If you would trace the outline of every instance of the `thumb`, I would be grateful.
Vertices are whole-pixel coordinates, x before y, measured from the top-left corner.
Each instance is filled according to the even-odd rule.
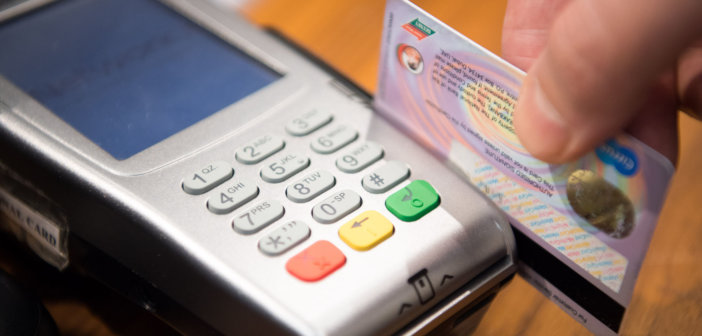
[[[574,0],[561,13],[552,27],[548,42],[526,77],[514,115],[515,128],[522,143],[535,157],[558,164],[577,158],[619,132],[630,122],[646,100],[646,96],[663,72],[673,67],[678,57],[702,32],[702,20],[697,19],[702,10],[702,0],[635,0],[631,1],[587,0]]]

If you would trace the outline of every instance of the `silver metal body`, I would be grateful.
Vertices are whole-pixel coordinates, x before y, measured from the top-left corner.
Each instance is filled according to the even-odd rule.
[[[490,202],[412,140],[369,109],[369,103],[306,58],[240,18],[199,1],[168,0],[169,6],[285,75],[266,88],[126,160],[119,162],[0,76],[0,162],[56,204],[67,221],[70,234],[78,236],[128,268],[217,331],[226,334],[262,332],[279,332],[310,335],[352,335],[427,332],[514,273],[514,241],[507,221]],[[215,214],[207,210],[208,193],[196,196],[185,193],[180,185],[188,173],[216,160],[228,161],[235,169],[234,177],[255,181],[261,191],[253,201],[229,214]],[[310,151],[310,144],[323,129],[343,124],[351,126],[360,136],[348,147],[370,139],[384,147],[384,157],[358,173],[346,174],[334,165],[342,150],[327,156]],[[303,282],[286,272],[285,263],[293,256],[318,240],[329,240],[346,255],[346,265],[319,282]],[[416,222],[401,222],[383,205],[387,197],[417,178],[429,181],[441,196],[441,205]],[[338,228],[344,223],[365,210],[377,210],[395,225],[393,236],[368,251],[356,251],[339,239]],[[285,207],[284,217],[253,235],[244,235],[232,230],[232,219],[256,201],[277,200]],[[259,239],[290,219],[308,223],[312,236],[280,256],[268,256],[257,249]],[[332,224],[318,224],[310,214],[313,205],[342,189],[352,189],[362,197],[362,207]],[[315,169],[331,172],[337,180],[334,186],[306,204],[293,202],[285,196],[285,188],[298,177]],[[411,167],[410,177],[384,194],[370,194],[361,185],[362,177],[390,160],[404,161]],[[259,164],[245,165],[235,161],[235,150],[265,132],[284,138],[285,148]],[[290,152],[302,153],[311,159],[310,166],[283,183],[267,183],[260,178],[261,167]],[[295,137],[285,132],[286,123],[312,108],[332,112],[334,121],[308,136]],[[409,278],[425,269],[436,295],[422,305]]]

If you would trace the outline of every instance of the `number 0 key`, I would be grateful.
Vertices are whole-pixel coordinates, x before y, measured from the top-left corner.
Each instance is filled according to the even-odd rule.
[[[362,202],[361,197],[353,191],[348,189],[337,192],[316,205],[312,210],[312,215],[315,220],[321,223],[326,224],[332,223],[352,212],[360,207]]]

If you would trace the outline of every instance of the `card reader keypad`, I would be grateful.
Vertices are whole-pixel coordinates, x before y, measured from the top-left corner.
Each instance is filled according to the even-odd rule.
[[[332,120],[332,116],[330,113],[321,111],[316,109],[313,109],[291,120],[285,127],[288,133],[295,136],[303,136],[309,134],[330,122]]]
[[[360,196],[352,190],[346,189],[337,192],[316,205],[312,209],[312,216],[318,223],[329,224],[335,222],[341,218],[352,212],[360,207],[362,202]]]
[[[288,153],[275,158],[263,167],[260,172],[260,175],[263,180],[270,183],[278,183],[286,180],[295,174],[306,168],[311,163],[308,157],[292,153]]]
[[[336,166],[342,171],[349,174],[358,172],[362,170],[383,157],[383,150],[381,146],[371,141],[368,141],[364,143],[351,148],[336,160]]]
[[[273,154],[279,151],[284,147],[285,143],[282,138],[270,134],[266,134],[254,140],[237,150],[235,156],[238,161],[245,164],[255,164],[267,158]]]
[[[266,200],[259,203],[248,209],[234,218],[232,225],[235,231],[246,235],[255,233],[282,217],[285,211],[284,208],[280,202],[272,200]]]
[[[264,253],[273,256],[281,254],[307,239],[311,233],[310,228],[304,222],[297,220],[289,221],[263,237],[259,242],[259,249]]]
[[[286,264],[286,268],[289,273],[301,280],[308,282],[319,281],[343,266],[346,262],[346,257],[338,248],[328,241],[321,239],[290,259]]]
[[[214,213],[219,214],[226,214],[238,208],[258,195],[259,191],[258,187],[254,182],[243,179],[233,179],[225,183],[214,192],[207,202],[208,209]]]
[[[327,171],[322,170],[320,171],[315,171],[290,184],[286,189],[286,194],[289,199],[295,202],[302,203],[309,201],[332,187],[335,183],[335,177]]]
[[[192,195],[197,195],[202,194],[212,189],[232,176],[234,172],[230,164],[223,161],[216,161],[206,165],[198,170],[193,172],[184,179],[182,183],[182,187],[185,192]]]
[[[346,125],[341,125],[333,128],[316,138],[311,144],[311,148],[316,152],[322,154],[331,154],[354,140],[358,137],[358,132]]]
[[[404,221],[413,221],[417,220],[438,206],[439,200],[439,196],[431,185],[427,182],[423,180],[415,180],[404,188],[394,193],[387,198],[385,204],[387,209],[398,218]]]
[[[274,134],[264,134],[236,149],[234,154],[235,160],[244,165],[260,165],[259,171],[260,183],[278,184],[297,176],[284,189],[285,198],[292,204],[309,204],[313,227],[305,223],[305,218],[293,218],[282,220],[286,212],[284,203],[270,195],[248,206],[244,206],[259,196],[260,190],[257,182],[246,177],[234,176],[234,168],[226,161],[215,161],[188,175],[182,180],[182,189],[193,196],[207,193],[206,209],[217,215],[235,214],[230,223],[234,231],[242,235],[253,235],[263,231],[256,244],[262,254],[273,257],[283,254],[311,237],[314,225],[336,224],[343,218],[362,207],[363,200],[357,191],[346,188],[331,193],[312,204],[308,203],[333,188],[338,182],[334,173],[326,170],[306,170],[312,163],[310,157],[290,151],[282,151],[287,146],[284,138]],[[323,156],[331,155],[346,147],[333,158],[341,178],[358,180],[358,188],[372,194],[384,194],[410,177],[410,169],[406,163],[394,160],[388,161],[362,176],[349,176],[363,171],[381,159],[386,154],[380,145],[370,141],[353,143],[360,136],[355,129],[344,124],[326,126],[334,119],[331,114],[317,110],[310,110],[291,120],[285,127],[286,132],[296,137],[304,137],[313,151]],[[346,257],[331,241],[319,240],[288,260],[286,268],[290,274],[303,281],[318,281],[345,265]],[[341,225],[338,230],[339,239],[353,249],[359,251],[368,251],[392,236],[396,228],[392,221],[374,209],[367,209]],[[427,181],[417,180],[385,198],[385,207],[400,221],[409,222],[417,220],[439,206],[439,196]],[[322,267],[314,263],[313,258],[327,261],[333,257],[335,265]]]
[[[384,165],[363,177],[362,182],[363,187],[369,192],[374,193],[383,193],[389,190],[404,180],[409,176],[409,168],[405,163],[398,161],[389,161]]]
[[[369,250],[391,236],[394,230],[393,224],[381,214],[374,210],[369,210],[364,212],[343,225],[339,230],[339,236],[346,244],[355,249],[361,251]]]

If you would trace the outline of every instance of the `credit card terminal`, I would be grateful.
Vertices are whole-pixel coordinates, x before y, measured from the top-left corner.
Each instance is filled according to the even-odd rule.
[[[22,9],[2,12],[0,26],[0,203],[8,221],[3,224],[59,269],[74,264],[148,308],[183,333],[345,335],[445,332],[461,325],[514,271],[515,246],[509,224],[496,207],[413,139],[373,112],[369,97],[305,55],[239,17],[201,1],[176,0],[27,1]]]

